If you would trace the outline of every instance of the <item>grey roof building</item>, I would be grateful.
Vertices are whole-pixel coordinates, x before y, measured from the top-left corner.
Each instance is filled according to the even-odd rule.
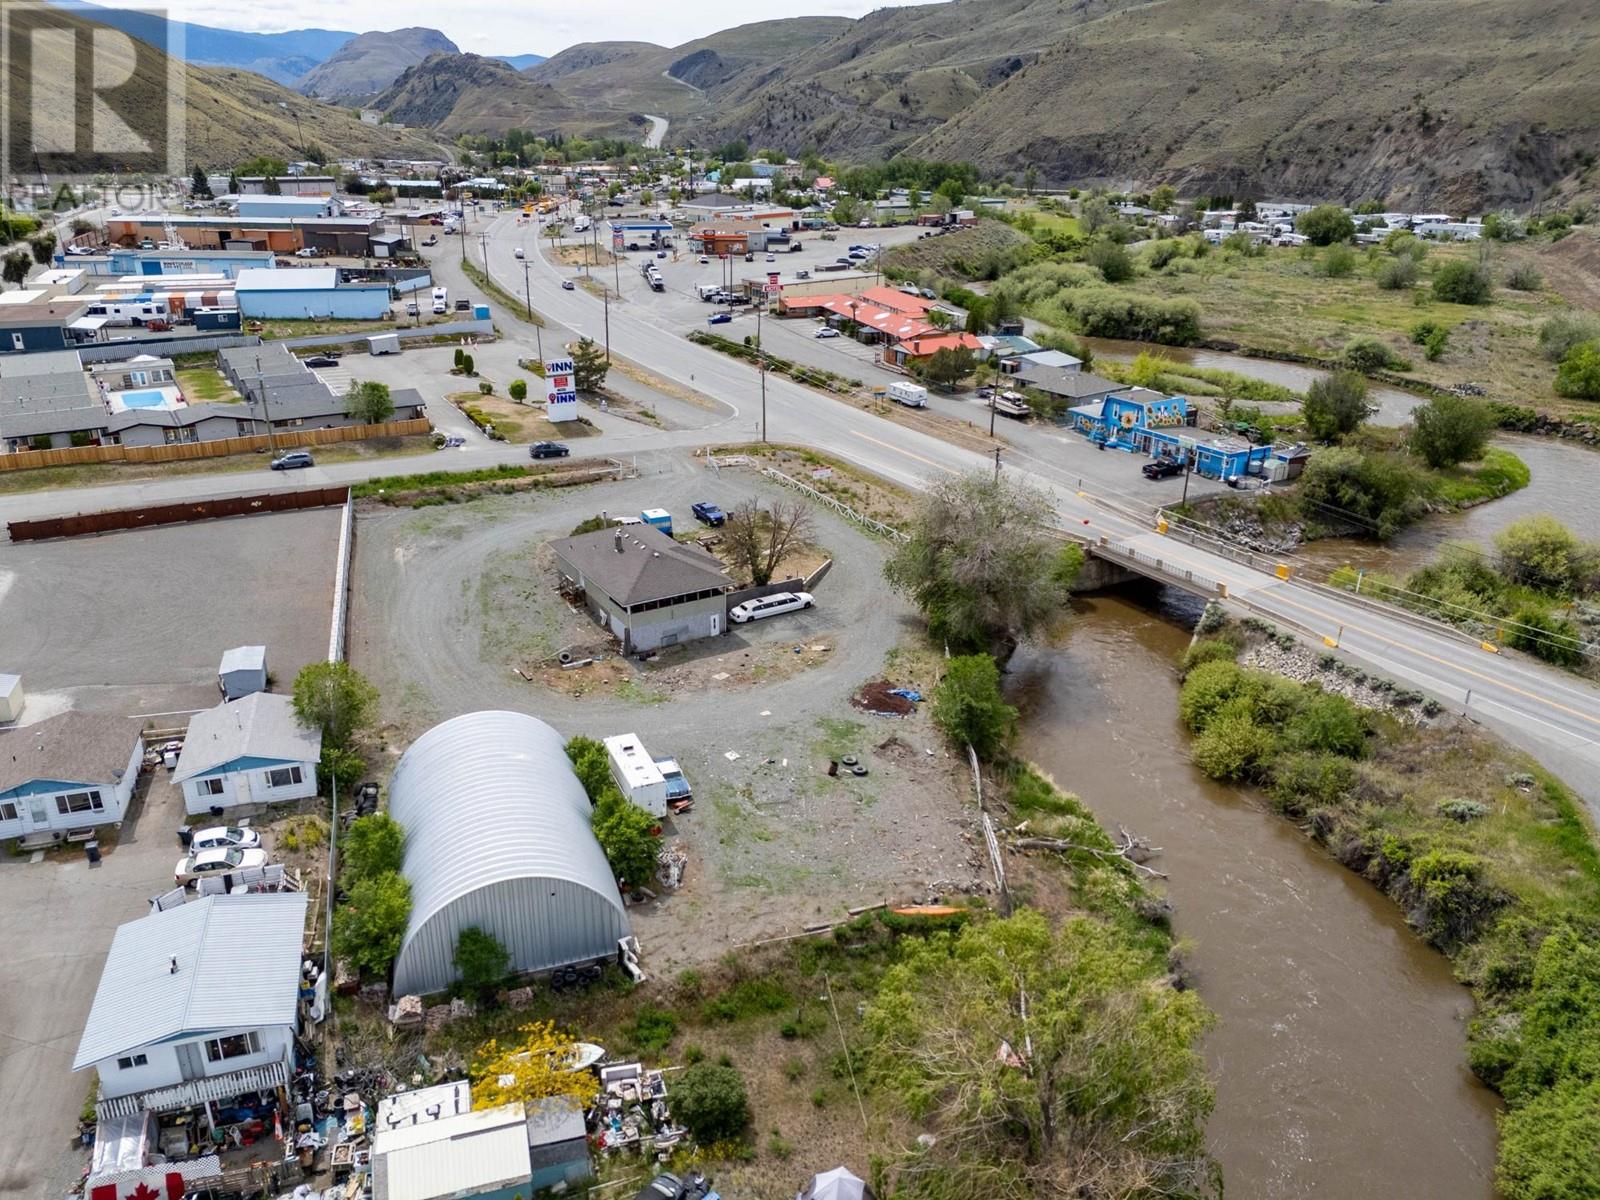
[[[652,526],[640,525],[614,530],[603,530],[558,540],[551,544],[561,577],[581,594],[591,616],[621,641],[625,653],[642,652],[720,634],[726,630],[726,593],[732,582],[719,560],[698,546],[681,544]]]
[[[492,934],[510,953],[513,972],[529,972],[612,957],[630,928],[614,878],[590,827],[590,803],[567,758],[562,737],[548,724],[523,713],[484,710],[455,717],[427,731],[402,755],[389,785],[389,812],[405,828],[404,874],[411,886],[412,912],[394,969],[394,994],[441,992],[456,978],[454,954],[460,930],[474,925]]]
[[[294,710],[292,697],[273,693],[257,692],[197,713],[191,718],[173,779],[177,784],[245,760],[280,762],[317,762],[321,753],[321,732],[301,724]]]
[[[141,729],[124,717],[69,711],[28,726],[0,733],[0,800],[9,797],[34,781],[50,781],[80,785],[115,785],[121,783],[128,767],[132,748],[141,741]]]

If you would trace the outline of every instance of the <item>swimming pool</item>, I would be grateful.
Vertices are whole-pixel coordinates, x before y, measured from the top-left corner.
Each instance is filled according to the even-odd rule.
[[[157,389],[138,391],[129,391],[120,393],[117,398],[120,403],[124,408],[137,409],[161,407],[167,403],[167,397],[164,391]]]

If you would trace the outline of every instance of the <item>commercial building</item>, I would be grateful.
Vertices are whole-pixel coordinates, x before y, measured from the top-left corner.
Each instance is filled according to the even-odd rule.
[[[74,346],[80,338],[69,327],[85,316],[89,306],[85,299],[71,296],[51,299],[40,298],[37,294],[10,293],[19,299],[0,303],[0,356],[45,351],[60,351]]]
[[[317,795],[317,769],[321,752],[321,732],[300,723],[290,696],[257,691],[197,713],[191,718],[172,780],[182,788],[187,813],[193,815],[307,798]]]
[[[523,713],[484,710],[455,717],[427,731],[402,755],[389,784],[389,812],[405,831],[404,874],[411,887],[412,911],[393,971],[395,995],[444,991],[458,977],[453,957],[461,930],[473,925],[493,935],[510,953],[510,971],[524,973],[613,958],[630,927],[614,878],[590,827],[590,803],[567,758],[562,737],[546,723]]]
[[[136,784],[145,749],[139,726],[120,716],[67,712],[22,728],[0,732],[0,840],[18,838],[26,844],[56,842],[75,832],[122,820]]]
[[[102,1122],[143,1112],[162,1114],[200,1108],[206,1143],[218,1125],[217,1107],[233,1108],[237,1097],[268,1095],[287,1116],[287,1087],[292,1072],[307,899],[303,891],[205,896],[121,925],[115,934],[73,1062],[73,1071],[95,1068],[99,1082],[96,1111]]]
[[[230,249],[268,251],[284,256],[306,247],[329,253],[360,256],[368,254],[371,234],[384,232],[382,220],[372,217],[231,216],[224,214],[193,215],[189,214],[150,213],[108,218],[106,224],[107,239],[118,246],[137,247],[148,241],[147,251],[157,249],[156,243],[167,240],[169,228],[177,239],[190,249]]]
[[[333,176],[321,175],[300,175],[286,174],[275,178],[279,198],[316,197],[331,197],[336,192],[337,181]],[[239,197],[274,198],[267,195],[268,187],[267,176],[244,176],[238,178],[238,193]]]
[[[1147,387],[1122,388],[1102,401],[1077,406],[1070,410],[1072,427],[1092,440],[1113,447],[1122,446],[1148,450],[1148,438],[1152,430],[1186,425],[1190,417],[1185,397],[1168,397]]]
[[[564,587],[576,596],[594,619],[622,643],[623,653],[638,653],[721,634],[726,630],[726,594],[732,582],[720,561],[698,546],[682,544],[648,524],[595,532],[557,540],[551,546]]]
[[[390,288],[385,284],[342,282],[338,268],[249,269],[239,272],[235,285],[238,306],[243,317],[262,319],[384,319],[390,314]]]
[[[267,217],[338,217],[343,215],[343,205],[335,198],[329,195],[263,195],[247,196],[241,195],[235,205],[235,213],[240,219]]]
[[[104,254],[88,255],[56,255],[54,261],[59,266],[68,266],[94,276],[157,276],[220,275],[233,280],[241,270],[253,268],[273,268],[277,257],[269,250],[155,250],[114,248]]]

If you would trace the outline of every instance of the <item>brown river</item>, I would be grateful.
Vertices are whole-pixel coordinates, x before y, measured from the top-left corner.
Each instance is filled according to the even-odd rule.
[[[1418,942],[1389,900],[1326,855],[1249,790],[1213,783],[1192,766],[1178,716],[1175,665],[1199,608],[1190,598],[1164,590],[1149,596],[1101,595],[1083,601],[1059,647],[1020,651],[1012,666],[1011,693],[1024,712],[1023,750],[1064,788],[1080,794],[1109,828],[1120,824],[1164,850],[1152,864],[1172,876],[1164,884],[1198,989],[1220,1020],[1205,1045],[1218,1099],[1208,1132],[1229,1196],[1265,1200],[1401,1195],[1416,1200],[1491,1200],[1497,1100],[1465,1066],[1465,1025],[1473,1006],[1444,959]]]

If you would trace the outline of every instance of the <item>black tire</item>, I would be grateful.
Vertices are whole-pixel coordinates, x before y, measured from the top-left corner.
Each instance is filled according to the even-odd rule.
[[[859,765],[852,766],[851,771],[854,776],[861,777],[866,777],[869,773],[867,766]]]
[[[848,767],[853,767],[857,765],[860,759],[857,756],[848,754],[841,757],[839,761],[844,765]]]

